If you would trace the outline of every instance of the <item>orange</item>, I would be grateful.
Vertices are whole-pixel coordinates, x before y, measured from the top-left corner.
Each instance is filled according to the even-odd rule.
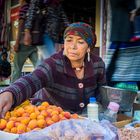
[[[37,114],[33,112],[33,113],[30,114],[30,118],[32,119],[36,119],[37,118]]]
[[[24,107],[25,111],[25,112],[30,114],[34,112],[35,110],[35,106],[31,105],[26,106]]]
[[[59,114],[59,117],[60,119],[64,117],[64,115],[63,114]]]
[[[30,119],[29,117],[23,117],[23,118],[20,122],[23,124],[27,125],[29,123]]]
[[[36,127],[38,128],[34,128],[33,130],[40,130],[42,128]]]
[[[6,128],[10,130],[11,130],[12,127],[13,129],[15,122],[14,121],[10,121],[8,122],[7,123]]]
[[[57,122],[59,121],[59,115],[55,115],[57,114],[54,115],[51,117],[52,121]]]
[[[22,117],[29,117],[31,115],[29,113],[25,112],[26,113],[22,114]]]
[[[56,115],[60,114],[59,113],[59,111],[55,110],[51,112],[51,116]]]
[[[38,127],[43,128],[46,126],[46,121],[44,119],[40,119],[38,120],[37,121]]]
[[[23,113],[24,115],[25,110],[21,107],[17,109],[16,112],[18,117],[22,116]]]
[[[54,109],[48,108],[50,109],[47,109],[48,114],[51,115],[51,114],[53,110]]]
[[[49,105],[49,103],[47,102],[42,102],[41,106],[45,106],[47,108]]]
[[[42,115],[38,115],[37,117],[38,121],[40,119],[44,119],[46,118]]]
[[[14,133],[16,134],[17,132],[17,127],[15,127],[11,128],[11,131],[9,132]]]
[[[29,122],[28,127],[32,130],[37,127],[37,120],[33,119],[35,120],[32,120]]]
[[[55,122],[50,119],[46,120],[47,127],[48,126],[49,126],[53,124],[55,124],[53,123]]]
[[[77,119],[79,118],[78,114],[74,113],[76,114],[71,114],[71,118],[76,119]]]
[[[6,128],[2,131],[9,132],[11,131],[7,128]]]
[[[67,111],[63,113],[65,118],[70,119],[71,117],[71,116],[70,112]]]
[[[57,109],[59,112],[60,113],[64,110],[60,107],[57,107]]]
[[[0,119],[0,130],[2,130],[6,128],[7,121],[4,119]]]
[[[11,116],[11,113],[8,111],[5,116],[4,119],[8,120]]]
[[[15,122],[14,125],[16,127],[21,123],[19,122]]]
[[[49,116],[48,115],[48,112],[46,110],[42,110],[40,114],[41,115],[45,117]]]
[[[37,107],[39,111],[45,110],[47,108],[45,106],[41,106],[41,105]]]
[[[26,133],[27,132],[31,131],[31,128],[27,127],[26,129]]]
[[[26,131],[26,125],[24,124],[19,124],[17,127],[17,133],[20,134],[27,132]]]
[[[10,116],[9,121],[16,121],[17,119],[17,117],[11,117]]]

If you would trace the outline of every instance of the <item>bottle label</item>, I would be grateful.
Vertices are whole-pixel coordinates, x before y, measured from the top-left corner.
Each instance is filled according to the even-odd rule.
[[[96,107],[93,108],[92,106],[87,108],[87,112],[88,118],[92,120],[93,121],[99,121],[98,118],[98,107],[94,108]]]

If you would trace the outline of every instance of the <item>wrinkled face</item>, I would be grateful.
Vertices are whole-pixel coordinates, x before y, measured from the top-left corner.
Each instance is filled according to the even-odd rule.
[[[77,61],[84,60],[85,56],[85,54],[89,51],[91,50],[89,49],[88,45],[85,40],[84,40],[79,36],[73,35],[69,35],[65,38],[64,43],[64,51],[65,55],[69,58],[70,61]]]

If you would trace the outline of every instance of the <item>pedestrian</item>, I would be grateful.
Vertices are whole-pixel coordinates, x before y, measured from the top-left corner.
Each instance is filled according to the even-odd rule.
[[[133,32],[134,30],[132,38],[129,40],[132,42],[140,41],[140,0],[135,0],[136,8],[137,9],[132,10],[131,13],[130,19],[133,23]]]
[[[20,5],[19,16],[19,20],[18,31],[15,44],[13,47],[15,52],[14,57],[13,65],[13,69],[11,77],[11,82],[13,82],[19,78],[22,74],[22,70],[25,63],[28,58],[30,59],[34,67],[36,67],[38,59],[37,47],[34,45],[30,44],[30,46],[24,45],[23,41],[24,27],[26,16],[27,11],[29,7],[30,0],[19,0]]]
[[[130,19],[130,13],[135,9],[136,9],[135,1],[131,0],[127,1],[128,0],[121,0],[113,1],[115,0],[110,0],[111,10],[111,25],[110,44],[111,44],[108,49],[107,55],[108,61],[106,66],[107,70],[106,69],[107,77],[107,82],[109,86],[122,87],[122,88],[129,87],[136,87],[135,89],[139,88],[140,90],[140,70],[139,72],[140,63],[139,58],[140,60],[140,42],[131,42],[130,40],[133,34],[133,23]],[[121,86],[125,84],[125,87]]]
[[[29,9],[25,26],[25,34],[24,41],[25,45],[30,45],[33,40],[42,40],[39,42],[43,42],[43,46],[41,43],[38,48],[40,56],[39,56],[41,60],[38,61],[41,61],[46,58],[47,58],[55,52],[56,52],[55,45],[57,42],[58,44],[60,40],[60,36],[61,32],[69,23],[68,19],[64,10],[61,4],[61,0],[43,0],[45,1],[39,0],[31,0],[30,8]],[[38,25],[38,30],[37,28],[35,29],[40,35],[37,36],[37,32],[35,36],[35,34],[33,34],[33,25],[37,23]],[[41,36],[41,38],[37,38]],[[39,16],[40,18],[37,17]]]

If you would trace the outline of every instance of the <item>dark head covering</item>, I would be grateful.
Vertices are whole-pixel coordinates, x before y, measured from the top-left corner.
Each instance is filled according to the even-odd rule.
[[[75,35],[79,36],[86,41],[89,46],[90,47],[94,47],[96,43],[96,36],[93,30],[92,26],[89,25],[89,24],[81,22],[78,22],[70,24],[65,30],[64,33],[64,39],[69,35]]]

